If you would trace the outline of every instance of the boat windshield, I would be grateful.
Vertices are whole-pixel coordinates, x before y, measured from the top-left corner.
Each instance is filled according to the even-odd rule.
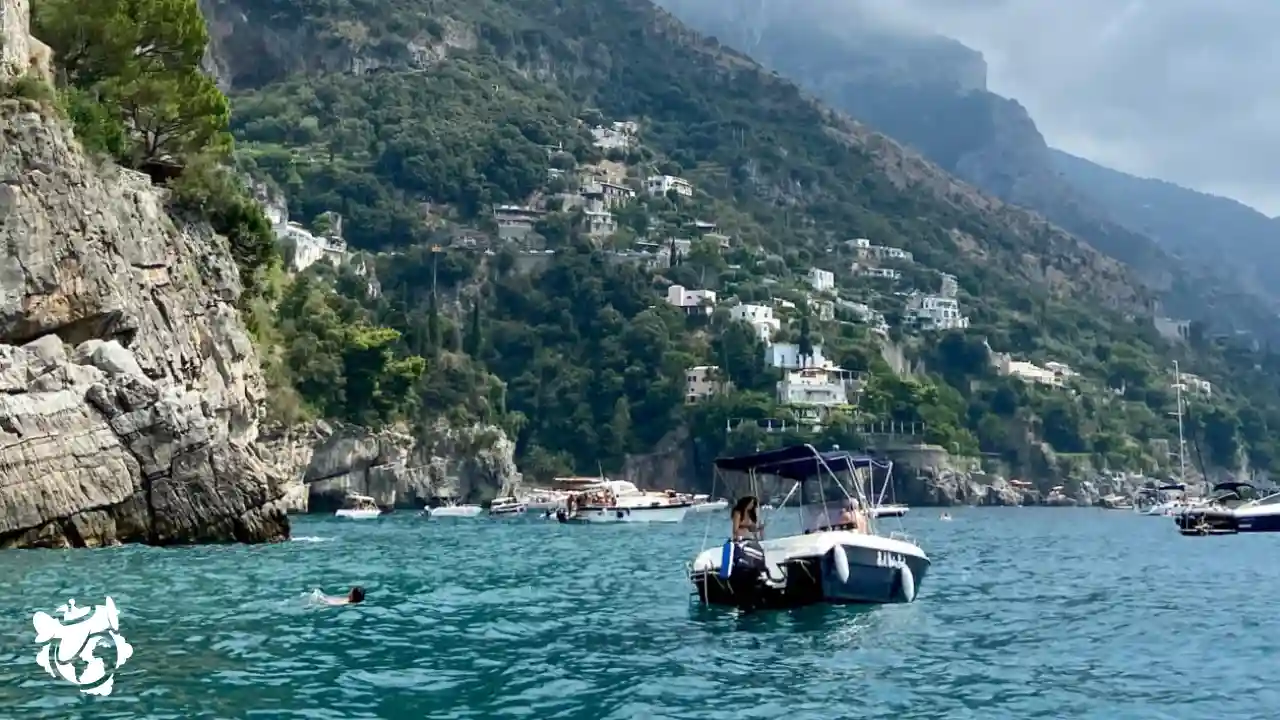
[[[1266,496],[1254,502],[1255,505],[1267,505],[1280,504],[1280,492]]]
[[[377,509],[376,501],[371,497],[359,495],[349,495],[344,504],[344,509],[360,510]]]
[[[850,516],[856,517],[855,507],[869,508],[879,504],[869,496],[867,484],[875,485],[872,473],[876,468],[886,472],[886,486],[892,469],[892,462],[878,460],[869,456],[859,456],[840,450],[821,452],[808,443],[742,456],[718,458],[714,463],[718,471],[742,473],[748,476],[751,494],[759,496],[761,489],[757,476],[768,476],[795,481],[796,485],[785,497],[783,504],[798,492],[802,526],[812,529],[846,524],[831,519],[843,520]],[[844,499],[834,500],[823,489],[828,482],[833,482],[843,495]],[[868,530],[874,534],[875,515],[865,518]]]

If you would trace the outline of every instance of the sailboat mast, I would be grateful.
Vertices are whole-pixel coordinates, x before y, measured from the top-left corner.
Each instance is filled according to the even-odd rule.
[[[1178,457],[1180,465],[1180,473],[1179,482],[1186,482],[1185,444],[1183,420],[1184,415],[1182,391],[1183,387],[1178,362],[1174,360],[1175,380],[1175,385],[1177,401],[1177,412],[1179,444],[1178,449]]]

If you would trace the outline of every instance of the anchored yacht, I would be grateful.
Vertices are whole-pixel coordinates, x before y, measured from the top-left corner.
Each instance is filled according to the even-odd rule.
[[[336,517],[351,519],[371,519],[379,517],[383,514],[381,510],[377,505],[374,498],[367,496],[355,494],[350,494],[345,498],[344,506],[335,512]]]
[[[599,483],[600,490],[599,495],[609,499],[603,502],[591,501],[580,504],[575,503],[562,510],[557,510],[557,518],[560,522],[597,524],[606,523],[680,523],[693,506],[693,501],[680,497],[672,492],[642,492],[632,482],[616,480],[606,480]]]
[[[1228,482],[1215,485],[1211,497],[1204,503],[1188,507],[1174,517],[1175,522],[1182,534],[1195,536],[1255,532],[1280,532],[1280,491],[1270,490],[1260,494],[1252,484],[1240,482]]]

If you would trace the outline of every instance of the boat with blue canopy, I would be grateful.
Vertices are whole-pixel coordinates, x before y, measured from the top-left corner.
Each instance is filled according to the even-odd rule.
[[[806,443],[748,455],[720,458],[715,461],[717,481],[730,474],[746,477],[747,494],[759,498],[763,479],[772,478],[792,486],[777,511],[769,513],[769,524],[776,524],[788,501],[796,494],[803,533],[768,539],[761,537],[736,539],[702,550],[688,567],[695,594],[703,604],[732,606],[744,609],[787,608],[820,603],[888,604],[913,602],[930,565],[929,557],[910,538],[898,534],[882,535],[876,530],[877,519],[867,493],[866,478],[874,469],[892,473],[892,462],[838,450],[823,452]],[[834,484],[844,497],[834,502],[828,499],[828,484]]]

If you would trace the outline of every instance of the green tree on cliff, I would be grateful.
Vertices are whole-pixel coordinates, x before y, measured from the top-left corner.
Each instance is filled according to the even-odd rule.
[[[278,257],[271,228],[261,208],[224,164],[231,148],[229,101],[199,67],[208,43],[207,29],[196,0],[35,0],[33,7],[33,32],[53,49],[58,62],[64,103],[79,141],[88,149],[103,153],[129,168],[154,170],[165,166],[165,176],[173,179],[173,201],[178,210],[198,216],[230,240],[247,301],[259,296],[267,288],[263,273]]]
[[[231,147],[227,130],[230,118],[229,102],[199,67],[209,38],[196,0],[102,0],[90,3],[74,0],[37,0],[33,8],[35,33],[55,50],[64,84],[72,91],[69,103],[73,119],[92,118],[96,127],[81,140],[125,136],[131,142],[94,149],[111,152],[118,160],[136,169],[158,160],[183,165],[188,158],[207,151],[222,155]],[[113,118],[120,131],[103,132],[107,118]],[[94,112],[93,104],[107,112]]]

